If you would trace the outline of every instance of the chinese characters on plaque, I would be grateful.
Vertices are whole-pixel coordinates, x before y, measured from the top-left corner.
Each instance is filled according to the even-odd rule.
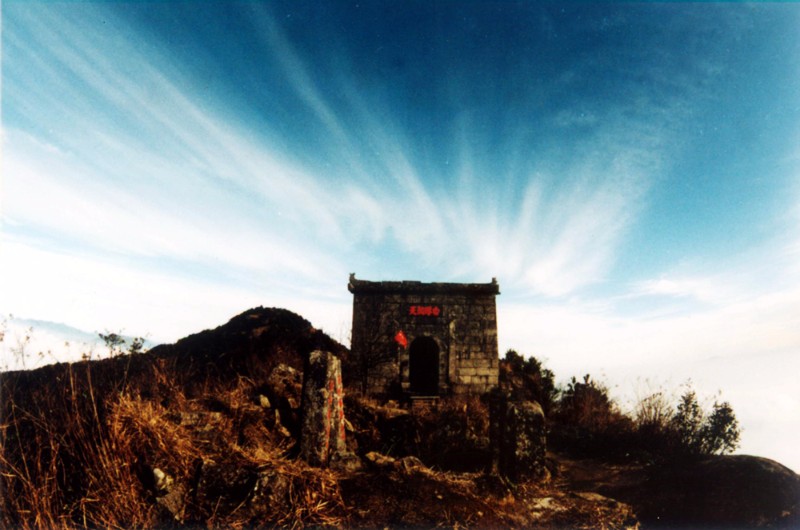
[[[440,307],[435,305],[411,305],[409,308],[409,315],[414,316],[429,316],[438,317],[442,311]]]

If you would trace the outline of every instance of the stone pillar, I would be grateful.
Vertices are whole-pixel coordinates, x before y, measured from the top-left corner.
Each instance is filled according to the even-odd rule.
[[[332,461],[340,458],[346,454],[345,423],[343,404],[343,388],[341,376],[341,364],[339,359],[329,352],[317,350],[311,353],[304,377],[302,401],[302,421],[300,443],[300,457],[311,465],[326,467]]]
[[[493,471],[515,482],[528,478],[538,479],[545,475],[546,430],[544,414],[541,407],[537,402],[525,401],[510,401],[508,394],[497,391],[490,396],[490,437],[493,455],[492,466]]]

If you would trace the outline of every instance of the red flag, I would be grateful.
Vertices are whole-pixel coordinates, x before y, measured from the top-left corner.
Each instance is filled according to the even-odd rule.
[[[394,338],[397,343],[404,348],[408,347],[408,342],[406,337],[402,330],[401,330],[399,331],[398,331]]]

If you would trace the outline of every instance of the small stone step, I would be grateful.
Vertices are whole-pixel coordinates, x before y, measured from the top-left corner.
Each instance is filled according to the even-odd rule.
[[[409,396],[410,407],[412,412],[417,411],[425,411],[436,410],[439,404],[440,396],[413,396]]]

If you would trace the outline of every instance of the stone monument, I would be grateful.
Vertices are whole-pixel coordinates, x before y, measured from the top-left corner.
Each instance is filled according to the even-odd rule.
[[[341,376],[341,365],[339,359],[329,352],[317,350],[311,353],[304,377],[302,401],[302,421],[300,441],[300,457],[313,466],[326,467],[347,452],[343,400],[344,393]]]

